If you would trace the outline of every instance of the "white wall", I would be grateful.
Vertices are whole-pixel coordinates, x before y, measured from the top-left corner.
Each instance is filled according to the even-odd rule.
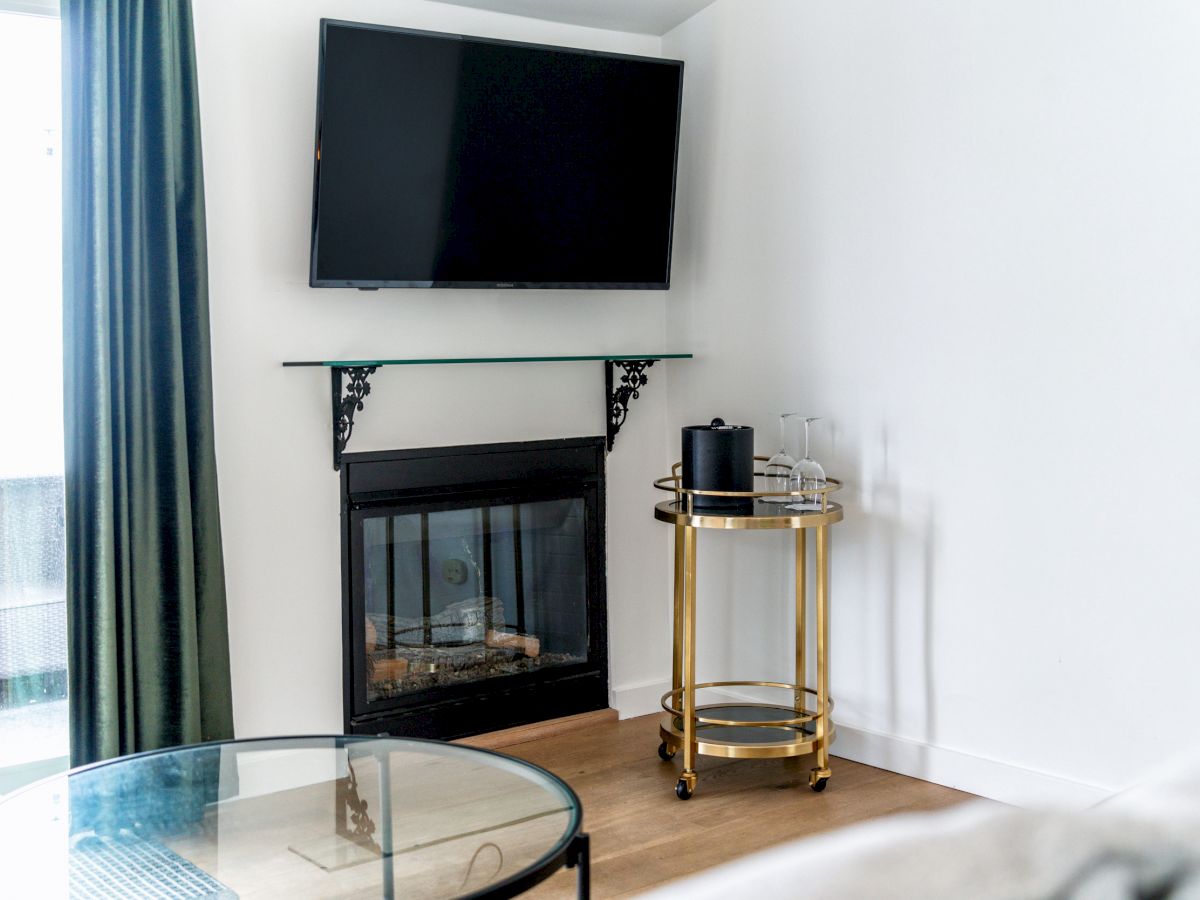
[[[1016,802],[1092,799],[1200,738],[1190,707],[1199,577],[1189,558],[1200,412],[1190,396],[1200,362],[1200,118],[1200,12],[1184,2],[1013,3],[720,1],[660,40],[409,0],[304,0],[274,4],[195,0],[208,203],[217,426],[237,728],[242,736],[341,729],[337,479],[330,467],[327,375],[278,365],[297,358],[695,350],[697,361],[655,366],[609,461],[609,589],[614,700],[627,714],[652,710],[669,666],[667,535],[650,518],[651,482],[677,454],[678,426],[719,415],[760,428],[759,451],[772,452],[778,411],[828,415],[815,455],[846,482],[847,521],[835,529],[833,651],[841,753]],[[687,61],[675,270],[670,294],[623,292],[315,291],[306,287],[317,19],[324,16],[682,58]],[[380,371],[350,449],[423,446],[601,433],[604,415],[599,364]],[[788,677],[786,541],[780,535],[701,535],[701,677]]]
[[[319,17],[336,18],[650,55],[661,52],[658,38],[569,26],[414,0],[298,0],[272,3],[194,0],[207,193],[217,445],[229,605],[235,720],[238,736],[341,731],[341,696],[338,480],[330,465],[329,378],[324,370],[280,368],[289,359],[654,352],[664,350],[664,294],[653,292],[346,291],[307,288],[313,137]],[[351,451],[603,434],[605,417],[601,363],[383,369],[372,380],[373,391],[356,425]],[[667,364],[657,365],[608,462],[609,589],[612,683],[617,690],[655,679],[668,665],[666,536],[650,517],[651,483],[670,454],[665,438]]]
[[[675,279],[667,315],[699,359],[670,384],[670,428],[716,415],[759,427],[759,451],[774,451],[775,413],[790,410],[829,416],[815,455],[849,484],[846,521],[833,532],[833,690],[843,731],[840,752],[1019,803],[1057,797],[1081,803],[1132,781],[1149,765],[1200,741],[1194,701],[1200,574],[1191,553],[1197,535],[1200,321],[1200,6],[1183,2],[1016,0],[1006,2],[721,0],[664,37],[663,55],[687,60]],[[701,676],[782,677],[789,675],[783,608],[788,575],[784,543],[767,536],[701,535]]]

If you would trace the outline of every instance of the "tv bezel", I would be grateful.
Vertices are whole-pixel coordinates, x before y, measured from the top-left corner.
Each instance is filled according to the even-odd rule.
[[[320,22],[320,37],[313,164],[313,190],[311,212],[309,286],[321,288],[356,288],[360,290],[376,290],[382,288],[544,289],[627,290],[668,290],[670,286],[681,125],[684,62],[679,60],[506,40],[401,27],[322,18]],[[320,150],[322,131],[324,96],[324,74],[327,30],[331,26],[391,32],[418,36],[548,51],[578,55],[649,62],[671,66],[678,71],[679,86],[675,118],[675,142],[671,180],[671,198],[666,247],[666,279],[661,282],[570,282],[399,280],[343,279],[317,278],[317,253],[319,240]]]

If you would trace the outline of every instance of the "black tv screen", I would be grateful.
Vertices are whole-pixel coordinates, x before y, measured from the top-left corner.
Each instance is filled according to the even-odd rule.
[[[668,288],[673,210],[683,62],[322,20],[310,285],[317,287]]]

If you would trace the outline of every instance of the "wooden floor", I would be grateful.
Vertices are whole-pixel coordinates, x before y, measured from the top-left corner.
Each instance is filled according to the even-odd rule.
[[[619,897],[637,893],[771,845],[896,812],[939,809],[973,798],[969,794],[837,758],[832,761],[833,776],[825,792],[814,795],[806,785],[812,757],[788,760],[729,760],[701,757],[698,763],[699,782],[693,799],[680,802],[673,793],[683,755],[668,764],[658,759],[657,715],[603,723],[506,747],[503,752],[535,762],[565,779],[582,799],[585,830],[591,835],[592,891],[595,898]],[[575,897],[575,872],[561,871],[525,896],[545,900]]]

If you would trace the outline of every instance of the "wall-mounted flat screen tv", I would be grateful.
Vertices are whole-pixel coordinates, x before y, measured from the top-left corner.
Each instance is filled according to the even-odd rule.
[[[669,285],[683,62],[325,20],[321,30],[310,284],[315,287],[433,287],[666,289]]]

